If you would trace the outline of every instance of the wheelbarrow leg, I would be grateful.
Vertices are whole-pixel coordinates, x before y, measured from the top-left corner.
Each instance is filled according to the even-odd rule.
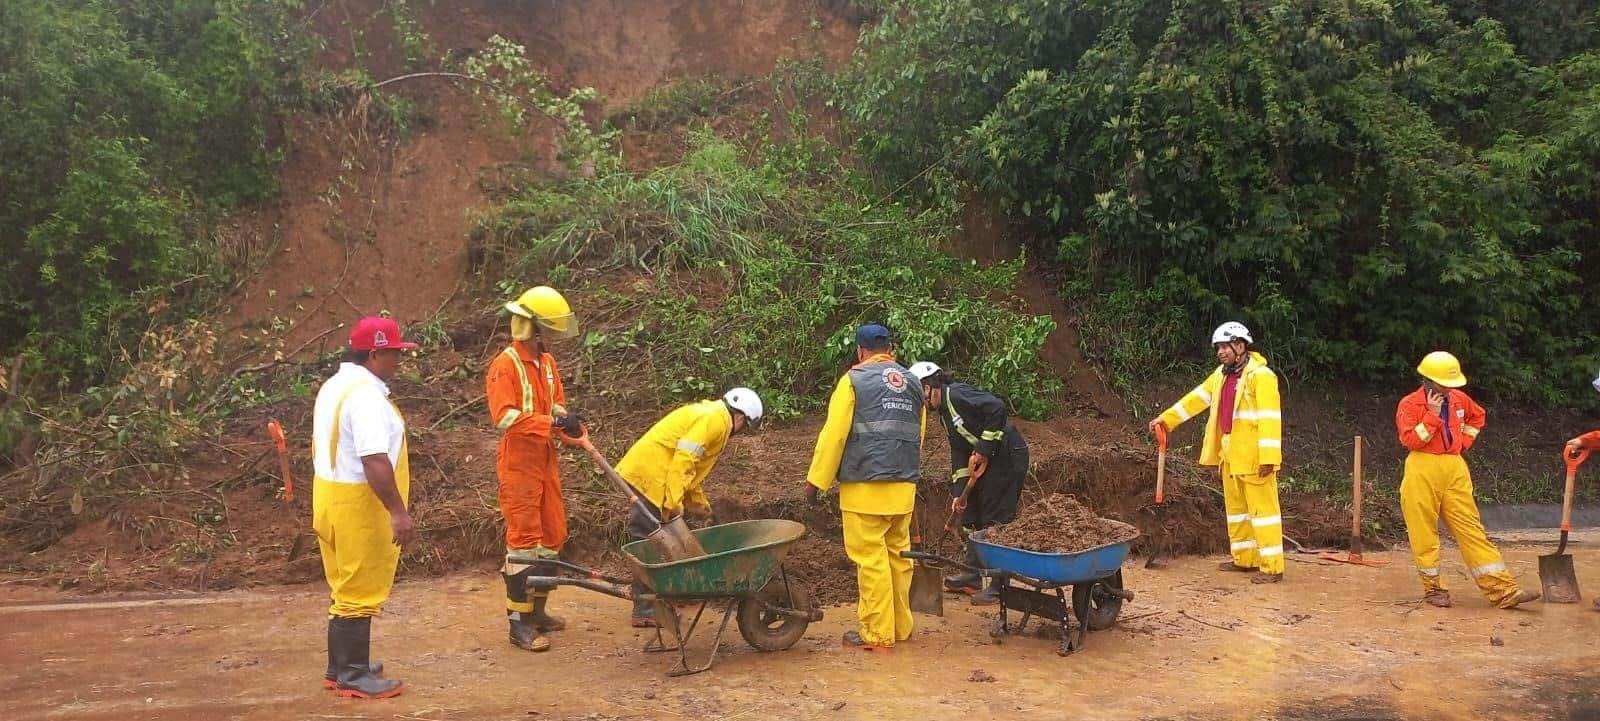
[[[723,617],[713,641],[712,646],[703,665],[695,666],[690,666],[687,657],[687,643],[680,642],[678,649],[680,658],[678,664],[667,672],[668,677],[674,677],[699,673],[711,668],[719,650],[721,640],[739,598],[733,596],[723,605]],[[686,639],[692,634],[709,602],[704,601],[684,637]]]
[[[1056,587],[1063,611],[1061,623],[1062,629],[1062,640],[1058,655],[1067,656],[1083,648],[1086,638],[1088,606],[1086,598],[1082,603],[1077,602],[1076,593],[1070,606],[1072,614],[1077,620],[1076,629],[1069,628],[1068,616],[1067,611],[1069,604],[1064,587]]]
[[[990,582],[1000,585],[999,601],[997,617],[990,629],[990,636],[999,644],[1008,632],[1008,606],[1004,589],[1010,584],[1007,576],[1003,574],[998,574]]]

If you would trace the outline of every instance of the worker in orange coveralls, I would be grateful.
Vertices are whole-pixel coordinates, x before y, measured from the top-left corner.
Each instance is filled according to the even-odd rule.
[[[1600,430],[1595,430],[1581,435],[1568,441],[1566,445],[1566,451],[1569,456],[1575,457],[1585,451],[1591,451],[1600,450]],[[1591,382],[1596,391],[1600,393],[1600,374]],[[1600,596],[1594,599],[1594,606],[1596,610],[1600,610]]]
[[[512,343],[490,361],[486,376],[486,398],[491,421],[502,434],[496,451],[500,509],[506,526],[506,555],[503,573],[511,644],[535,652],[548,650],[552,645],[545,634],[565,628],[563,621],[547,613],[548,592],[529,591],[526,580],[540,560],[556,558],[568,535],[558,467],[558,444],[582,435],[580,419],[564,409],[565,395],[555,358],[546,351],[542,338],[547,333],[573,338],[578,332],[578,322],[563,295],[548,286],[531,288],[504,306],[509,313]]]

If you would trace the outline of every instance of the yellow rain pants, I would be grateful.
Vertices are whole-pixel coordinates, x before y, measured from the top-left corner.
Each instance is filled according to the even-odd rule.
[[[325,575],[331,594],[330,616],[344,618],[377,616],[391,592],[401,550],[394,541],[389,512],[367,483],[348,483],[315,477],[313,492],[313,528],[317,536]],[[407,444],[403,441],[394,474],[396,486],[403,503],[409,504],[409,469]],[[338,423],[343,403],[342,397],[335,411],[330,458],[336,458],[339,441]]]
[[[1277,472],[1262,477],[1257,468],[1243,474],[1235,473],[1229,465],[1223,464],[1221,470],[1231,555],[1236,565],[1255,568],[1266,574],[1278,575],[1284,573],[1285,567],[1281,513],[1278,494]]]
[[[1440,571],[1440,540],[1438,526],[1441,519],[1458,544],[1470,574],[1486,598],[1495,605],[1503,607],[1518,595],[1520,589],[1507,569],[1500,552],[1487,538],[1473,495],[1473,487],[1467,464],[1460,455],[1411,452],[1406,458],[1400,492],[1401,508],[1420,579],[1426,591],[1446,589]]]
[[[847,555],[857,568],[859,635],[869,644],[887,646],[908,639],[913,629],[913,619],[909,602],[909,593],[912,577],[912,562],[899,555],[910,548],[910,514],[883,515],[859,513],[843,510],[842,515],[844,543]]]

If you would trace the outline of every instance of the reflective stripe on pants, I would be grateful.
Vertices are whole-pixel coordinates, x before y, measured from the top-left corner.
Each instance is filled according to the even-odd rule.
[[[857,568],[859,634],[868,644],[889,645],[908,639],[913,629],[913,619],[909,604],[909,590],[912,577],[912,563],[899,555],[910,548],[910,514],[888,515],[865,514],[842,510],[844,543],[847,554]]]
[[[1405,461],[1403,478],[1400,488],[1400,504],[1420,581],[1426,591],[1445,590],[1443,578],[1438,572],[1440,557],[1440,539],[1438,527],[1441,520],[1457,543],[1468,568],[1480,590],[1491,603],[1501,606],[1513,599],[1520,589],[1508,571],[1498,550],[1487,538],[1473,495],[1473,486],[1467,465],[1460,455],[1411,452]]]
[[[1221,471],[1230,542],[1231,555],[1234,563],[1240,566],[1256,568],[1267,574],[1282,574],[1285,568],[1281,519],[1276,473],[1264,477],[1256,473],[1234,474],[1229,466],[1223,464]]]

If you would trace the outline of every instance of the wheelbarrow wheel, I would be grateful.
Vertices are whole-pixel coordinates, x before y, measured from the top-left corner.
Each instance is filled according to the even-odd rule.
[[[772,611],[771,607],[787,608],[799,611],[809,611],[812,607],[809,594],[803,584],[795,582],[792,586],[780,578],[775,577],[759,591],[741,599],[737,612],[737,621],[740,634],[752,648],[766,652],[786,650],[794,645],[804,634],[809,624],[806,619],[788,616]]]
[[[1113,627],[1120,612],[1123,602],[1122,598],[1107,592],[1106,588],[1123,589],[1122,575],[1120,570],[1110,576],[1087,584],[1078,584],[1073,587],[1073,607],[1086,609],[1083,618],[1078,619],[1088,630],[1101,631]]]

